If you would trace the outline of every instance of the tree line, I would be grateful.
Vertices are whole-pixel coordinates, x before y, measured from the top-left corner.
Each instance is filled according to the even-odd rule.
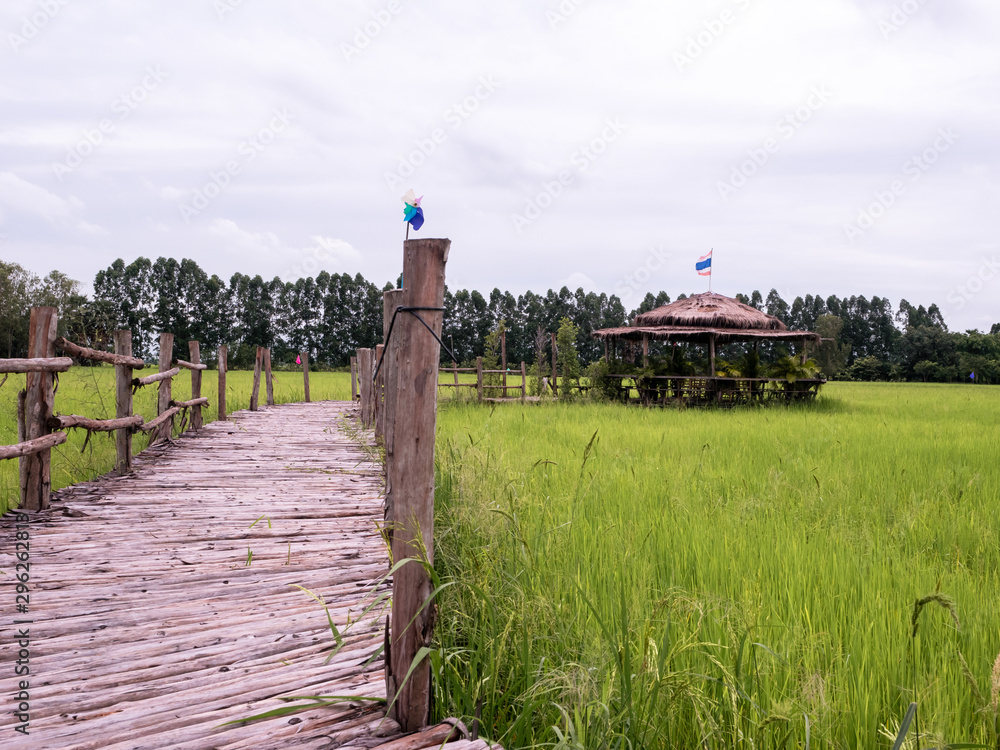
[[[382,291],[396,287],[390,281],[380,287],[359,275],[322,273],[293,281],[234,273],[228,281],[205,272],[194,260],[140,257],[128,264],[121,258],[96,274],[92,299],[80,293],[80,283],[55,270],[41,279],[16,264],[0,262],[0,356],[19,357],[27,353],[28,310],[35,305],[53,305],[60,310],[60,334],[97,348],[110,348],[111,334],[118,327],[132,330],[134,355],[155,361],[160,331],[175,334],[175,356],[185,358],[187,340],[199,340],[207,363],[221,343],[229,344],[231,368],[251,367],[256,346],[270,346],[275,364],[291,364],[299,351],[308,351],[316,366],[345,367],[356,349],[382,343]],[[861,380],[910,380],[944,382],[968,380],[973,372],[980,383],[1000,383],[1000,322],[987,333],[976,331],[950,332],[938,305],[915,306],[903,299],[896,308],[884,297],[804,295],[788,302],[773,288],[765,297],[758,291],[736,295],[742,302],[781,319],[791,329],[816,331],[829,340],[812,353],[827,376]],[[541,341],[568,319],[575,326],[577,355],[583,364],[603,357],[603,344],[591,337],[592,330],[626,325],[636,315],[672,301],[665,292],[647,294],[636,309],[628,311],[617,296],[564,288],[540,294],[529,291],[517,296],[494,288],[487,296],[475,290],[446,290],[442,358],[468,364],[486,353],[487,336],[504,323],[508,363],[536,361]],[[767,348],[770,357],[788,353],[777,345]]]

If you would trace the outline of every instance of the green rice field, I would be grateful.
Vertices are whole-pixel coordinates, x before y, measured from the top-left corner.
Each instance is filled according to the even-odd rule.
[[[738,410],[646,410],[609,404],[445,405],[439,414],[436,569],[448,586],[442,593],[435,659],[437,715],[473,716],[481,700],[483,733],[511,748],[891,748],[911,701],[919,705],[904,747],[934,747],[949,742],[996,748],[1000,661],[1000,388],[926,385],[831,383],[814,406]]]
[[[437,447],[436,573],[442,586],[433,660],[436,717],[481,715],[481,733],[511,750],[519,748],[891,748],[912,702],[919,706],[903,747],[998,747],[1000,671],[1000,388],[950,385],[830,383],[814,405],[729,410],[653,410],[598,403],[477,404],[472,389],[441,389]],[[113,369],[75,368],[61,377],[57,412],[113,417]],[[53,455],[53,486],[59,487],[101,474],[114,465],[113,441],[97,434],[82,454],[84,434],[77,431]],[[0,443],[16,443],[14,400],[24,376],[13,376],[0,391]],[[311,373],[313,400],[350,398],[347,373]],[[229,373],[229,411],[248,406],[251,372]],[[301,373],[275,373],[277,402],[302,399]],[[0,462],[0,500],[16,500],[16,461]],[[136,396],[136,411],[155,416],[155,386]],[[205,372],[203,391],[215,406],[216,373]],[[190,378],[183,374],[174,391],[178,399],[188,398]]]

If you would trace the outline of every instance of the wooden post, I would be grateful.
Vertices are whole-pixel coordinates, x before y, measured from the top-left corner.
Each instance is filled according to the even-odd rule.
[[[556,333],[552,333],[551,336],[552,364],[552,370],[551,387],[553,396],[558,396],[557,367],[557,338]]]
[[[476,363],[477,371],[477,391],[478,401],[482,403],[483,397],[483,374],[482,357],[477,357]]]
[[[456,392],[455,390],[456,395],[458,394],[459,378],[457,363],[453,359],[453,367],[454,383],[456,387]]]
[[[191,400],[201,399],[202,372],[200,369],[191,369]],[[193,407],[191,422],[191,426],[194,431],[200,430],[203,425],[202,406],[198,405]],[[189,341],[189,361],[196,365],[201,364],[200,355],[200,342],[196,341]]]
[[[396,403],[397,398],[396,373],[398,354],[398,339],[394,333],[389,339],[389,328],[396,308],[402,304],[403,290],[397,289],[383,292],[383,339],[386,350],[382,367],[384,371],[384,420],[383,433],[386,481],[385,500],[385,526],[391,545],[392,527],[393,488],[390,480],[390,467],[394,459],[394,446]]]
[[[391,468],[394,498],[393,561],[414,558],[433,564],[434,494],[434,449],[440,345],[433,335],[412,315],[397,316],[393,337],[400,337],[400,354],[396,376],[398,392],[394,460]],[[394,708],[395,719],[406,733],[415,731],[428,723],[430,715],[430,659],[424,659],[404,680],[419,649],[431,645],[436,604],[424,605],[432,590],[427,570],[418,561],[403,566],[393,575],[393,601],[387,682],[388,696],[399,695]],[[443,307],[444,272],[451,241],[444,239],[423,239],[404,242],[404,305],[410,307]],[[437,336],[442,333],[443,312],[423,311],[419,314]]]
[[[226,379],[228,364],[227,360],[228,352],[228,345],[220,345],[218,352],[218,417],[219,421],[227,421],[226,386]]]
[[[116,418],[124,418],[132,416],[133,402],[131,383],[133,372],[132,368],[125,365],[116,365]],[[115,473],[120,476],[127,474],[132,468],[132,429],[118,429],[115,434],[116,448],[116,460]],[[132,356],[132,339],[130,330],[116,330],[113,335],[115,354],[122,356]]]
[[[716,358],[715,343],[715,335],[711,334],[709,339],[710,359],[710,368],[709,377],[715,377],[716,370],[715,363]]]
[[[161,333],[159,340],[159,365],[158,372],[166,372],[172,368],[174,335],[169,333]],[[157,415],[162,414],[171,408],[172,392],[172,378],[167,378],[159,382]],[[161,440],[168,440],[172,437],[173,417],[167,420],[152,434],[150,443]]]
[[[25,419],[25,440],[32,440],[49,434],[47,419],[54,414],[54,378],[52,372],[28,372],[26,376]],[[35,511],[48,509],[51,491],[51,448],[23,458],[24,473],[22,477],[21,494],[22,508]],[[31,309],[28,351],[28,358],[51,358],[55,356],[55,344],[57,324],[57,310],[53,307],[36,307]]]
[[[271,365],[271,349],[267,347],[264,351],[265,385],[266,383],[266,402],[268,406],[274,406],[273,383]]]
[[[27,438],[26,425],[26,391],[22,390],[18,392],[17,399],[18,443],[26,442]],[[23,508],[24,494],[24,489],[26,485],[26,480],[27,460],[25,456],[18,459],[19,469],[19,488],[20,498]]]
[[[360,415],[362,427],[366,429],[371,428],[372,390],[371,374],[372,375],[371,357],[372,349],[357,349],[357,354],[360,397]]]
[[[502,379],[502,390],[503,398],[507,398],[508,394],[507,389],[507,366],[506,343],[506,330],[501,330],[501,369],[503,370]]]
[[[351,379],[352,401],[357,401],[359,397],[357,379],[357,356],[350,357],[351,375]]]
[[[649,339],[648,334],[643,334],[642,339],[643,363],[644,368],[649,366]]]
[[[610,362],[609,343],[606,338],[604,341],[604,354],[606,362]]]
[[[311,401],[310,395],[309,372],[309,355],[308,350],[300,353],[303,368],[304,386],[305,402],[308,403]]]
[[[256,350],[255,363],[249,410],[254,411],[258,411],[260,381],[261,371],[263,363],[263,355],[264,347],[258,346]]]
[[[384,372],[380,368],[378,374],[373,384],[373,406],[375,435],[377,440],[382,441],[384,438],[384,411],[383,392]],[[384,344],[379,344],[374,348],[372,365],[374,373],[374,368],[378,366],[383,354],[384,348]]]
[[[523,403],[526,399],[526,386],[527,382],[526,371],[526,366],[523,360],[521,363],[521,400]]]

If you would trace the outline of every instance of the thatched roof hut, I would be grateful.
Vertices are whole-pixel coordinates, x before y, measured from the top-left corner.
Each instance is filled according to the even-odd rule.
[[[714,373],[715,343],[769,340],[778,340],[820,343],[820,335],[807,331],[792,331],[779,319],[733,299],[716,293],[707,292],[676,301],[637,316],[631,326],[603,329],[592,332],[594,337],[609,343],[615,340],[642,341],[646,354],[649,340],[669,340],[708,344],[710,352],[711,368]]]

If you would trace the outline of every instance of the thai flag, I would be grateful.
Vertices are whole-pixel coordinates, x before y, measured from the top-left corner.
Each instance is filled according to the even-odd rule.
[[[701,256],[696,264],[696,269],[699,275],[704,276],[711,276],[712,254],[711,249],[708,254]]]

